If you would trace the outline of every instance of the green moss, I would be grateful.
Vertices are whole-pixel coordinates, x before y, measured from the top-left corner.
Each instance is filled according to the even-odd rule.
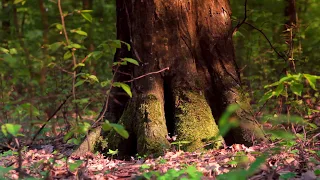
[[[137,131],[138,137],[137,147],[139,153],[151,154],[160,154],[164,152],[164,148],[168,148],[169,144],[166,138],[167,133],[168,134],[165,121],[164,108],[163,103],[158,100],[156,96],[152,95],[148,95],[147,97],[143,98],[138,109],[138,122],[139,126]]]
[[[196,92],[188,91],[181,91],[179,92],[175,92],[176,106],[175,114],[176,122],[176,131],[178,136],[178,140],[185,140],[193,142],[185,148],[185,150],[192,151],[203,148],[205,144],[204,140],[211,139],[217,136],[220,142],[216,144],[216,148],[221,146],[221,141],[222,139],[219,135],[219,131],[217,126],[212,115],[211,110],[205,99],[204,95]]]

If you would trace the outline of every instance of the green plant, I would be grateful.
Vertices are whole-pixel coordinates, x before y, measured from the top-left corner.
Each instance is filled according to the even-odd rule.
[[[158,173],[160,172],[154,171],[148,172],[143,174],[142,176],[147,179],[151,179],[155,178],[159,180],[163,180],[170,179],[175,180],[179,179],[184,180],[188,179],[195,180],[202,179],[200,178],[204,175],[202,173],[197,170],[194,166],[190,166],[185,169],[179,170],[169,169],[166,173],[162,174]]]
[[[177,145],[179,151],[180,151],[182,146],[188,144],[192,143],[189,141],[174,141],[176,142],[172,142],[171,145]]]

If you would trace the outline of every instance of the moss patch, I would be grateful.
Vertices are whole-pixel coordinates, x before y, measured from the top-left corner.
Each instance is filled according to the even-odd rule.
[[[137,111],[138,122],[138,126],[137,133],[138,134],[137,141],[137,148],[139,153],[146,154],[162,154],[165,148],[169,146],[166,136],[168,133],[166,126],[164,110],[164,105],[159,101],[155,95],[149,95],[143,98],[142,98]]]
[[[204,95],[197,92],[187,91],[176,91],[175,94],[175,101],[176,107],[175,111],[176,125],[176,132],[178,136],[178,140],[182,140],[191,141],[191,143],[183,149],[188,151],[192,151],[203,148],[206,140],[211,139],[217,136],[219,140],[215,146],[215,148],[221,146],[221,142],[222,138],[219,135],[219,131],[217,126],[212,115],[211,110],[205,99]]]

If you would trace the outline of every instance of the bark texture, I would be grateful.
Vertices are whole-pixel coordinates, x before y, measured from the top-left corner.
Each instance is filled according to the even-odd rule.
[[[244,109],[248,109],[249,105],[240,92],[240,80],[236,65],[232,39],[231,10],[228,0],[133,0],[117,0],[117,30],[119,40],[131,43],[132,49],[129,53],[125,48],[118,50],[115,57],[116,62],[124,57],[132,57],[140,61],[140,66],[130,66],[122,67],[121,71],[131,74],[133,78],[169,67],[169,70],[133,81],[131,85],[133,94],[133,99],[117,96],[117,89],[112,92],[117,100],[109,103],[108,116],[116,122],[123,124],[130,134],[130,138],[126,141],[114,133],[109,134],[108,139],[111,148],[119,148],[120,153],[126,154],[145,153],[161,153],[169,144],[166,138],[167,133],[176,134],[179,140],[186,140],[192,142],[184,147],[185,150],[195,150],[203,147],[208,139],[219,138],[219,132],[216,122],[229,104],[239,103],[243,109],[239,110],[237,114],[241,121],[240,127],[233,130],[226,139],[227,143],[240,143],[251,144],[256,126],[249,118]],[[130,76],[119,73],[115,80],[120,81],[131,79]],[[214,147],[218,147],[222,144],[217,143]]]

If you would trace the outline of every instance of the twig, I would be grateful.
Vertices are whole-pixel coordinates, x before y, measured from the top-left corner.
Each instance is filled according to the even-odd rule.
[[[69,94],[66,98],[55,111],[47,120],[38,131],[34,136],[31,143],[32,144],[36,138],[46,125],[56,114],[63,106],[65,104],[72,94]]]
[[[274,47],[269,39],[263,31],[251,24],[247,22],[244,22],[244,24],[246,24],[252,28],[260,32],[268,42],[270,46],[278,56],[284,60],[284,62],[287,62],[286,57],[285,57],[278,52],[275,47]]]
[[[148,73],[140,76],[127,81],[122,81],[126,83],[129,82],[133,82],[134,81],[142,78],[150,75],[155,74],[162,72],[166,70],[169,70],[169,67],[167,67],[158,71]]]
[[[101,120],[102,120],[108,108],[109,101],[112,87],[113,87],[113,85],[115,78],[116,75],[120,66],[121,65],[117,65],[116,70],[115,70],[110,84],[110,88],[107,91],[107,95],[105,101],[105,102],[101,111],[95,122],[94,122],[92,126],[93,128],[95,124]]]
[[[247,18],[247,0],[245,0],[244,9],[245,7],[244,17],[242,21],[238,23],[234,29],[232,34],[235,34],[238,30],[245,22]]]

